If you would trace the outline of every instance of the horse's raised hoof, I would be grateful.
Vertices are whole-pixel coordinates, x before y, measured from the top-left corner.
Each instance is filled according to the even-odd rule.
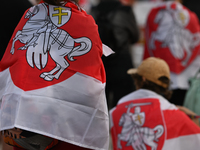
[[[10,53],[13,54],[14,54],[14,48],[11,48],[11,49]]]
[[[44,80],[48,81],[52,81],[54,77],[52,77],[48,75],[46,76],[45,76]]]
[[[45,78],[47,76],[43,73],[41,74],[40,75],[41,78]]]

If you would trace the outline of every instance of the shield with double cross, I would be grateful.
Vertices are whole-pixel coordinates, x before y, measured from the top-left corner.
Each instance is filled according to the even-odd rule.
[[[49,15],[52,22],[52,23],[58,27],[60,27],[68,22],[71,16],[71,8],[69,8],[58,6],[49,5]]]

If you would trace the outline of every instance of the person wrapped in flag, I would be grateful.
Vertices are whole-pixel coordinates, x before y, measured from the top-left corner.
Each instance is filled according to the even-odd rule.
[[[183,107],[179,108],[173,104],[169,103],[167,99],[169,99],[172,93],[169,89],[170,81],[170,72],[169,67],[165,61],[159,58],[149,57],[142,62],[138,68],[133,68],[129,69],[127,73],[131,75],[134,81],[137,90],[121,98],[118,103],[116,107],[110,110],[110,124],[113,146],[113,150],[121,150],[119,149],[128,150],[169,150],[173,149],[180,150],[197,150],[200,146],[200,130],[199,126],[192,121],[186,114],[194,114],[193,112],[186,110]]]
[[[169,101],[174,104],[182,106],[185,98],[185,95],[189,87],[189,79],[194,76],[199,69],[200,63],[200,31],[199,20],[196,14],[187,8],[183,5],[181,0],[172,1],[162,0],[163,2],[158,3],[151,9],[149,13],[146,21],[145,34],[145,44],[143,60],[149,57],[158,57],[163,59],[166,61],[170,68],[171,79],[172,83],[169,87],[174,91]]]
[[[45,0],[27,10],[22,17],[11,38],[4,55],[0,63],[0,76],[1,80],[0,85],[1,109],[0,129],[4,134],[4,141],[9,144],[14,146],[14,149],[44,150],[51,149],[84,149],[107,150],[109,143],[109,125],[108,112],[105,94],[105,86],[106,80],[104,67],[101,58],[103,54],[108,55],[113,52],[101,42],[98,32],[97,26],[93,18],[78,6],[78,0]]]

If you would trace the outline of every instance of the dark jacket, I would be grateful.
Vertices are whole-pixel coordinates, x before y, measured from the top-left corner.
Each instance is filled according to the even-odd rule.
[[[116,53],[104,58],[103,56],[103,59],[107,74],[107,79],[112,78],[112,79],[116,77],[116,79],[126,78],[127,77],[126,72],[128,69],[133,67],[132,62],[130,51],[130,45],[135,43],[138,41],[139,37],[139,30],[131,7],[127,6],[123,6],[119,1],[111,0],[107,1],[104,1],[100,2],[97,6],[92,8],[91,14],[94,18],[98,26],[100,24],[98,20],[101,16],[107,17],[110,21],[110,30],[112,30],[112,33],[109,32],[113,36],[108,36],[111,38],[105,40],[101,38],[103,43],[110,47]],[[101,26],[99,26],[99,31],[101,30]],[[99,32],[100,34],[100,38],[101,36],[101,32]],[[106,32],[108,33],[106,30],[104,33]],[[117,77],[116,75],[117,72]]]
[[[0,47],[0,61],[5,51],[9,41],[15,28],[20,20],[20,19],[25,11],[27,9],[33,5],[27,0],[14,0],[10,1],[6,0],[2,0],[1,3],[0,7],[1,13],[1,22],[0,26],[1,30],[0,39],[1,42]]]
[[[100,4],[97,6],[92,8],[91,13],[95,20],[98,26],[99,30],[100,37],[103,43],[110,47],[116,53],[106,57],[102,57],[103,62],[105,67],[106,75],[106,95],[109,108],[111,108],[116,105],[119,99],[125,95],[131,92],[135,89],[131,76],[127,74],[127,69],[133,68],[132,57],[131,59],[130,48],[131,44],[136,43],[139,38],[139,30],[136,23],[135,17],[133,13],[132,8],[128,6],[123,6],[119,1],[111,0],[100,1]]]

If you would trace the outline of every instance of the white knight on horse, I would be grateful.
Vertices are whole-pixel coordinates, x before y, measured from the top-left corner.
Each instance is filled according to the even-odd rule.
[[[50,5],[47,8],[46,4],[42,3],[33,7],[29,9],[25,16],[28,20],[21,31],[19,30],[16,34],[13,40],[12,47],[10,53],[14,55],[15,47],[15,42],[19,40],[20,42],[26,44],[18,49],[23,50],[27,50],[26,59],[29,65],[32,67],[36,66],[40,70],[44,68],[47,64],[48,60],[48,52],[56,64],[55,68],[48,72],[44,72],[39,76],[47,81],[52,81],[55,77],[55,79],[59,79],[59,77],[66,68],[70,65],[64,56],[67,56],[69,61],[74,61],[74,56],[80,56],[85,54],[89,52],[92,47],[92,43],[90,39],[86,37],[82,37],[74,39],[68,32],[59,28],[65,24],[70,20],[71,14],[71,10],[63,7],[54,6]],[[75,46],[75,42],[79,44],[78,46]]]

